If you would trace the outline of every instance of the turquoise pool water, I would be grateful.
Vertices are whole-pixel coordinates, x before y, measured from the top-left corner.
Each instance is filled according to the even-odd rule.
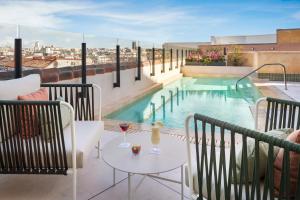
[[[246,79],[240,82],[238,86],[238,90],[235,89],[235,83],[238,78],[220,78],[204,77],[198,78],[184,77],[166,86],[162,89],[146,96],[123,108],[105,117],[107,118],[142,123],[146,123],[150,124],[154,121],[160,120],[164,123],[166,127],[175,128],[180,128],[184,127],[184,121],[187,115],[191,113],[199,113],[213,117],[245,127],[252,128],[254,127],[254,120],[250,110],[250,105],[254,104],[257,99],[261,96],[259,92],[249,79]]]

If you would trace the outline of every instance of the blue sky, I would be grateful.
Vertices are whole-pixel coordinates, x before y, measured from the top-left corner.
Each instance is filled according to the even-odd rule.
[[[114,38],[123,38],[131,40],[138,40],[158,43],[167,42],[209,41],[211,36],[265,34],[275,33],[276,29],[281,28],[300,28],[300,0],[262,0],[258,1],[236,0],[228,0],[224,1],[218,0],[211,1],[199,0],[159,0],[143,1],[139,0],[119,1],[115,0],[107,1],[96,0],[94,1],[2,1],[0,9],[0,24],[18,24],[35,27],[40,31],[32,31],[36,34],[41,34],[41,28],[65,31],[78,33],[85,32],[87,40],[91,38],[109,37]],[[75,39],[81,38],[80,34],[78,35],[74,34]],[[23,33],[27,30],[23,27]]]

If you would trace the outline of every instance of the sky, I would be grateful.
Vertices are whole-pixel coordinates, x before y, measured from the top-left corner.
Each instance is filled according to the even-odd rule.
[[[119,0],[56,1],[16,1],[0,0],[0,39],[0,43],[4,43],[14,37],[16,33],[16,23],[21,25],[20,31],[21,37],[26,38],[32,42],[30,38],[35,37],[47,43],[48,38],[54,38],[58,41],[63,40],[70,43],[76,42],[82,39],[82,33],[84,32],[86,40],[93,44],[112,41],[116,42],[117,38],[124,38],[119,40],[120,43],[131,43],[128,41],[138,40],[143,42],[148,45],[159,44],[165,42],[204,42],[209,41],[211,36],[245,35],[262,34],[274,34],[278,28],[300,28],[300,0],[216,0],[212,1],[198,0]]]

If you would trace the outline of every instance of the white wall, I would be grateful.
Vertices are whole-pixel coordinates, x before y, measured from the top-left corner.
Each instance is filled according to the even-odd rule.
[[[271,43],[276,43],[276,34],[267,34],[265,35],[258,35],[240,36],[211,36],[211,44],[214,45],[234,44],[252,44]]]
[[[182,68],[182,72],[184,76],[197,77],[197,76],[214,75],[218,76],[222,75],[235,76],[242,76],[247,74],[254,70],[253,69],[252,67],[245,67],[227,66],[186,66]]]
[[[87,76],[87,82],[96,84],[101,87],[102,93],[102,116],[107,114],[120,108],[136,99],[147,92],[157,89],[161,88],[163,84],[181,77],[180,70],[180,65],[177,70],[175,68],[176,62],[173,62],[173,70],[169,72],[169,63],[166,63],[165,69],[165,73],[161,73],[162,64],[155,64],[155,76],[150,76],[150,72],[151,68],[147,66],[142,67],[141,77],[141,81],[135,81],[135,77],[137,72],[137,68],[131,69],[121,70],[121,87],[117,88],[113,88],[113,83],[115,79],[115,72],[106,73],[102,74],[98,74],[94,76]],[[71,83],[80,83],[82,79],[73,79]],[[61,81],[66,82],[70,83],[70,81]],[[97,94],[94,95],[97,96]]]

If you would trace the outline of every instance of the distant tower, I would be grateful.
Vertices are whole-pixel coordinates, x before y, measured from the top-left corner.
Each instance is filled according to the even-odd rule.
[[[136,50],[137,48],[137,46],[136,41],[133,41],[132,44],[132,50]]]
[[[39,41],[36,41],[34,45],[34,52],[39,52],[40,50],[40,46]]]

